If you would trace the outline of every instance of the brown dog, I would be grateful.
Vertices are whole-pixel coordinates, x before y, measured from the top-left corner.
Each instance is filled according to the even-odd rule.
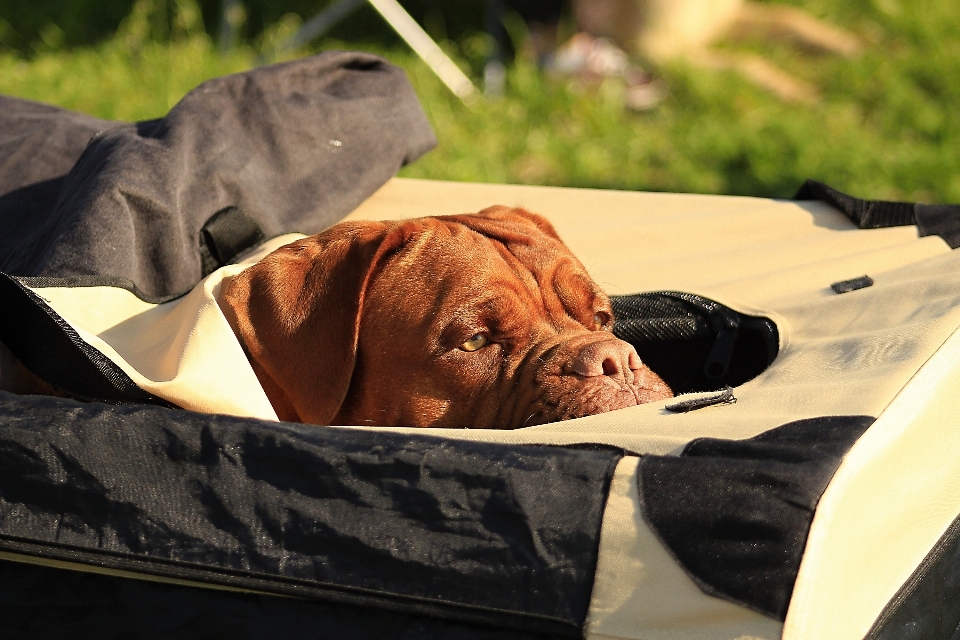
[[[496,206],[475,214],[383,222],[344,222],[322,233],[284,246],[223,285],[222,305],[278,415],[283,420],[322,424],[496,428],[515,428],[594,414],[673,396],[665,382],[643,365],[633,348],[610,333],[613,321],[610,302],[545,219],[522,210]]]

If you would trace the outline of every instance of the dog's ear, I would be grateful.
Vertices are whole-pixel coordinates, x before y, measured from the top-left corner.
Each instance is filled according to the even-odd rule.
[[[286,245],[236,276],[221,297],[227,316],[248,352],[254,369],[268,397],[282,420],[328,425],[337,413],[348,391],[355,364],[361,311],[368,284],[377,266],[402,239],[394,224],[374,222],[341,223],[323,233]]]

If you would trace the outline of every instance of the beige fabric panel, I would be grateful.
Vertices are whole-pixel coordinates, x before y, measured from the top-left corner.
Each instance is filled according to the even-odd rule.
[[[473,212],[495,204],[523,206],[550,219],[563,239],[601,285],[611,294],[671,289],[705,291],[732,289],[739,298],[753,287],[753,282],[776,276],[774,298],[815,291],[827,294],[830,283],[862,275],[867,269],[871,276],[950,249],[940,238],[933,236],[918,240],[914,226],[860,231],[841,213],[822,203],[781,201],[759,198],[443,182],[394,178],[348,216],[346,220],[389,219]],[[845,265],[827,266],[839,258]],[[751,295],[766,301],[769,296]]]
[[[639,457],[626,457],[619,463],[612,481],[601,531],[600,551],[586,632],[586,640],[730,640],[751,638],[772,640],[781,637],[782,623],[739,606],[703,593],[660,543],[642,516],[637,479]]]
[[[914,571],[960,511],[960,431],[957,427],[957,417],[960,413],[960,331],[936,353],[849,452],[820,501],[809,536],[785,626],[784,640],[863,639],[884,607]]]
[[[185,296],[160,305],[144,302],[127,290],[110,286],[64,288],[48,287],[34,289],[50,306],[74,328],[84,341],[96,348],[118,365],[139,387],[186,409],[204,412],[253,417],[276,421],[277,417],[219,306],[217,300],[223,279],[235,275],[273,250],[303,236],[299,234],[289,234],[267,241],[240,263],[217,270]]]

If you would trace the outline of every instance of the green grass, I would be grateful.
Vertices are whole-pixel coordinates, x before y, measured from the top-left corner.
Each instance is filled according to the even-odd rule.
[[[218,55],[208,36],[197,25],[186,22],[169,42],[160,43],[150,39],[150,5],[142,4],[125,22],[114,37],[95,47],[58,51],[43,51],[26,60],[13,52],[0,50],[0,93],[46,102],[109,119],[134,121],[162,116],[188,92],[206,79],[251,68],[256,62],[254,51],[248,48],[235,50],[226,56]]]
[[[585,91],[545,77],[523,59],[509,69],[507,94],[503,98],[466,107],[453,97],[413,55],[401,48],[377,51],[406,69],[441,142],[437,149],[402,171],[402,175],[437,179],[789,197],[807,176],[864,197],[960,203],[960,15],[952,0],[812,0],[794,3],[860,34],[869,46],[855,61],[803,53],[787,45],[750,42],[735,47],[760,52],[790,72],[819,86],[823,97],[817,105],[787,105],[733,73],[707,71],[680,65],[659,70],[670,92],[655,110],[637,114],[622,109],[623,88],[613,81]],[[141,3],[115,36],[91,48],[40,52],[29,58],[0,49],[0,92],[43,101],[109,118],[131,120],[160,117],[187,91],[209,77],[251,68],[259,54],[296,26],[294,17],[281,21],[259,39],[222,56],[192,17],[180,15],[167,42],[157,43],[149,37],[149,5]],[[444,45],[477,75],[483,56],[483,39],[477,36]],[[322,48],[345,47],[344,43],[326,42]]]

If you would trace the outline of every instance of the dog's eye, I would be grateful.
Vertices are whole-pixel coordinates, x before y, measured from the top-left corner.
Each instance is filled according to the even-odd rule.
[[[605,312],[601,311],[596,313],[593,317],[594,324],[598,327],[601,328],[606,326],[610,323],[611,319],[610,315]]]
[[[460,349],[467,352],[477,351],[487,345],[489,341],[489,337],[483,333],[477,333],[461,345]]]

